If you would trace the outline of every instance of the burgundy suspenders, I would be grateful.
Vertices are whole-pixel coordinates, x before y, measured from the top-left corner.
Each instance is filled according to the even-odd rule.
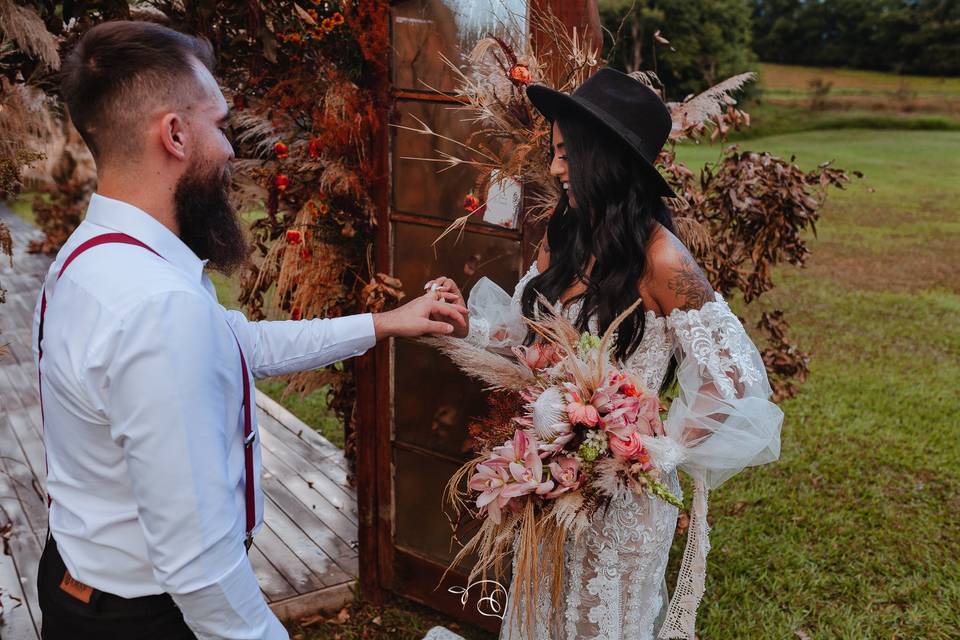
[[[240,356],[243,378],[243,402],[244,424],[243,440],[245,469],[246,537],[245,544],[249,548],[255,523],[254,472],[253,463],[253,442],[256,434],[252,431],[251,394],[248,370],[243,351],[235,332],[234,334]],[[57,280],[73,260],[85,251],[101,244],[116,243],[135,245],[143,248],[162,258],[162,256],[144,243],[126,234],[120,233],[107,233],[88,239],[71,252],[57,275]],[[42,293],[38,332],[38,361],[42,359],[42,343],[44,327],[44,319],[47,302],[44,289]],[[41,419],[43,422],[43,405],[41,392]],[[49,506],[51,499],[48,493],[47,500]],[[40,378],[38,366],[38,379]]]

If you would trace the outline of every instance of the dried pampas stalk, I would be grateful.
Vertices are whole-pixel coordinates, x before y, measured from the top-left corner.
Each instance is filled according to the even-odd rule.
[[[535,381],[533,374],[528,368],[518,364],[508,358],[475,346],[463,340],[446,336],[419,338],[418,342],[438,349],[451,359],[457,366],[471,377],[487,384],[489,390],[505,389],[514,391],[523,389]]]
[[[31,8],[17,5],[11,0],[0,0],[0,30],[7,37],[14,41],[20,50],[39,59],[50,69],[57,70],[60,66],[60,60],[57,43],[53,34],[49,32],[40,16]]]

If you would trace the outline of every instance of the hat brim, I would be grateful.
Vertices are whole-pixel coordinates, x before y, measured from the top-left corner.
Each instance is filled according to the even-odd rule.
[[[653,164],[646,160],[642,155],[638,144],[625,126],[616,121],[611,115],[596,108],[589,102],[579,100],[573,96],[542,85],[535,84],[527,87],[526,94],[534,106],[548,121],[553,122],[562,115],[584,115],[603,126],[623,141],[635,154],[651,180],[658,188],[658,196],[676,198],[676,194]]]

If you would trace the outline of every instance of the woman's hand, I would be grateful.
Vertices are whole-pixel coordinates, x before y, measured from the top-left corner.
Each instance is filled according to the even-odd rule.
[[[449,277],[441,276],[428,281],[424,286],[427,295],[440,296],[452,303],[466,309],[466,304],[460,291],[455,281]],[[465,313],[463,317],[465,322],[463,326],[456,325],[451,335],[455,337],[462,338],[466,337],[469,331],[469,314]]]

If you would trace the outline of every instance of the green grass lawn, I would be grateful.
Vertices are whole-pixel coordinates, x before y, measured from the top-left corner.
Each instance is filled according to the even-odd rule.
[[[713,546],[699,628],[701,639],[766,638],[952,638],[960,627],[960,533],[954,519],[960,505],[960,442],[957,419],[960,414],[960,204],[960,132],[819,131],[745,142],[745,147],[791,156],[808,168],[825,159],[866,174],[843,192],[832,193],[823,212],[808,269],[780,269],[777,288],[762,303],[784,309],[799,344],[812,354],[811,375],[798,397],[784,403],[783,454],[779,463],[740,475],[712,495]],[[692,168],[716,157],[717,147],[682,148],[680,155]]]

